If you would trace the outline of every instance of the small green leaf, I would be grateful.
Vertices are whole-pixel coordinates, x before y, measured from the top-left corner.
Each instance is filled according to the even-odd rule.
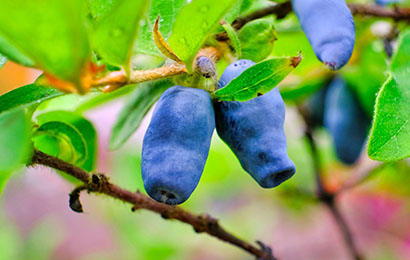
[[[46,100],[63,95],[64,93],[53,88],[31,84],[16,89],[4,94],[0,96],[0,114],[4,112],[12,109],[28,107],[33,105],[37,105]]]
[[[168,87],[172,86],[172,82],[168,81],[161,81],[154,83],[148,83],[142,84],[136,88],[129,98],[125,104],[118,117],[117,121],[114,126],[112,132],[110,143],[110,149],[119,149],[137,129],[145,116],[154,103],[158,100],[161,95]]]
[[[97,52],[110,64],[120,66],[125,66],[125,70],[129,68],[133,45],[136,39],[140,21],[150,1],[122,0],[124,1],[119,1],[114,5],[109,13],[108,13],[97,22],[93,34],[93,45]]]
[[[295,57],[273,58],[256,64],[242,72],[241,75],[235,78],[227,85],[223,88],[216,91],[215,96],[217,99],[225,101],[246,101],[268,92],[279,84],[301,61],[301,56]]]
[[[65,144],[69,144],[69,150],[63,149],[55,149],[51,155],[58,157],[63,160],[67,161],[71,163],[81,164],[86,159],[87,155],[87,149],[85,140],[82,136],[80,132],[73,126],[67,123],[56,121],[53,121],[42,124],[34,133],[32,139],[36,148],[41,151],[50,154],[50,151],[45,151],[42,146],[49,147],[49,143],[39,142],[45,140],[38,138],[44,135],[48,135],[59,139],[65,142]]]
[[[236,54],[239,60],[240,59],[242,58],[242,51],[240,41],[236,32],[234,28],[228,23],[224,21],[222,24],[222,26],[226,32],[231,42]]]
[[[410,108],[410,84],[398,84],[391,75],[382,88],[377,98],[376,103],[375,117],[369,139],[368,150],[369,157],[375,160],[390,162],[406,158],[410,156],[410,118],[409,114]]]
[[[271,54],[273,47],[274,41],[278,38],[274,27],[273,18],[269,17],[271,18],[258,19],[246,24],[239,32],[238,36],[241,43],[242,49],[242,59],[250,59],[256,62],[260,61],[264,59]]]
[[[0,68],[7,62],[7,58],[1,54],[0,55]]]
[[[218,0],[192,0],[190,3],[182,8],[177,17],[173,26],[171,35],[168,42],[171,48],[181,60],[183,60],[189,72],[193,71],[192,63],[197,53],[209,35],[218,24],[222,18],[231,8],[235,4],[237,0],[226,0],[222,1]]]
[[[169,0],[165,1],[161,0],[152,0],[143,24],[140,28],[137,39],[134,46],[134,53],[140,53],[150,55],[163,57],[158,50],[154,42],[152,33],[154,24],[158,16],[160,16],[160,21],[159,30],[162,36],[166,39],[169,37],[171,30],[172,25],[176,19],[177,15],[182,7],[187,1],[181,0]]]
[[[13,61],[24,66],[32,67],[36,66],[34,62],[15,47],[8,42],[5,38],[0,35],[0,52],[4,54],[8,59]]]
[[[30,133],[31,125],[23,109],[22,110],[11,111],[0,114],[0,193],[12,172],[29,161],[32,148],[30,141]]]
[[[407,83],[409,79],[410,57],[410,30],[407,30],[407,31],[401,34],[400,37],[399,41],[398,48],[393,57],[392,58],[391,69],[396,80],[398,84],[405,84]]]
[[[38,123],[40,126],[39,130],[45,125],[49,123],[59,123],[68,124],[72,128],[73,128],[79,133],[81,137],[80,139],[75,135],[72,137],[77,138],[70,141],[73,146],[75,142],[83,142],[85,147],[85,154],[84,151],[78,154],[86,156],[84,160],[77,160],[76,165],[88,171],[94,170],[97,154],[97,134],[95,129],[91,122],[86,119],[80,115],[72,112],[66,111],[51,111],[53,112],[44,113],[37,117]]]
[[[0,0],[0,34],[15,48],[35,62],[36,66],[46,71],[63,80],[79,84],[81,75],[90,55],[89,48],[87,30],[85,22],[85,11],[83,0],[58,1],[52,0],[33,1],[29,0]]]

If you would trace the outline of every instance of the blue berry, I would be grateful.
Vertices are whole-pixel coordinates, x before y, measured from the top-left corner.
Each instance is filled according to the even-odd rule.
[[[300,24],[308,39],[318,59],[328,66],[333,70],[337,70],[346,64],[352,55],[355,39],[355,31],[353,18],[351,13],[344,0],[292,0],[293,9],[298,17]]]
[[[210,96],[205,90],[190,88],[179,86],[174,86],[164,92],[158,102],[154,110],[151,121],[143,140],[142,157],[142,176],[145,188],[148,194],[154,199],[160,202],[174,205],[179,204],[187,200],[196,187],[202,174],[208,154],[212,135],[215,128],[215,122],[214,113]]]
[[[337,76],[331,83],[328,88],[325,101],[324,116],[324,125],[327,129],[332,137],[337,157],[345,164],[353,164],[358,159],[360,155],[367,136],[368,129],[370,125],[370,120],[361,106],[357,98],[349,88],[344,80]]]
[[[229,102],[214,102],[215,115],[216,119],[216,129],[221,139],[228,145],[238,158],[242,166],[256,181],[261,186],[265,188],[275,187],[291,177],[295,172],[295,165],[289,158],[287,154],[287,148],[286,137],[284,131],[285,105],[281,96],[277,88],[275,88],[266,94],[245,102],[239,102],[235,101]],[[219,88],[223,87],[245,70],[256,63],[249,60],[239,60],[227,66],[219,82]]]

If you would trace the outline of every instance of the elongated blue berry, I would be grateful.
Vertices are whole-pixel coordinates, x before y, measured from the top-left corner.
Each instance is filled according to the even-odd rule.
[[[306,35],[318,59],[328,66],[333,70],[338,69],[345,65],[351,57],[355,40],[355,31],[353,18],[351,13],[344,0],[292,0],[293,9],[298,18],[302,28]]]
[[[201,177],[208,154],[212,135],[215,128],[215,122],[214,113],[210,96],[206,91],[200,89],[196,89],[179,86],[174,86],[164,92],[158,102],[154,110],[151,121],[148,128],[143,141],[142,156],[142,176],[145,188],[148,194],[157,201],[172,205],[179,204],[187,200],[196,187]]]
[[[328,130],[332,137],[337,157],[345,164],[353,164],[358,159],[360,155],[367,136],[368,129],[370,125],[370,120],[361,106],[357,98],[349,88],[344,80],[340,77],[336,77],[329,86],[326,95],[324,111],[324,125]]]
[[[292,176],[295,172],[295,164],[288,158],[286,138],[284,131],[285,105],[281,96],[277,88],[275,88],[264,95],[245,102],[214,102],[215,115],[216,119],[216,129],[221,139],[228,145],[238,158],[242,166],[256,181],[261,186],[265,188],[275,187]],[[249,67],[255,64],[249,60],[239,60],[229,65],[225,70],[219,82],[219,88],[223,87]]]

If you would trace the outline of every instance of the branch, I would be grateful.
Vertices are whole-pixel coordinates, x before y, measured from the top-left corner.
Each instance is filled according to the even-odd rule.
[[[104,194],[130,204],[133,206],[132,210],[145,209],[156,213],[160,215],[165,219],[174,219],[192,226],[197,233],[206,233],[210,235],[244,250],[250,254],[254,255],[259,260],[277,260],[273,257],[271,249],[259,241],[257,242],[261,248],[260,249],[226,231],[219,223],[218,220],[207,214],[195,215],[179,207],[166,205],[158,202],[143,194],[138,192],[134,193],[112,184],[106,176],[102,174],[90,174],[82,169],[71,164],[37,150],[35,150],[32,160],[32,165],[44,165],[58,170],[63,171],[84,183],[83,185],[73,191],[70,196],[70,206],[74,205],[77,212],[82,212],[82,207],[78,200],[80,191],[85,189],[91,192]]]
[[[315,141],[313,137],[313,129],[311,124],[306,114],[301,106],[298,106],[298,112],[302,117],[305,124],[305,136],[308,141],[313,162],[314,166],[314,171],[316,183],[317,196],[320,201],[329,209],[332,215],[343,235],[344,240],[349,251],[349,252],[353,259],[358,260],[362,259],[357,248],[356,248],[352,234],[347,223],[338,208],[335,200],[338,193],[334,193],[327,190],[324,184],[324,179],[321,165],[320,156],[317,150],[317,146]]]
[[[109,73],[105,76],[101,78],[94,79],[91,84],[93,87],[108,86],[102,90],[105,92],[111,92],[125,85],[129,84],[138,83],[175,76],[187,73],[187,70],[184,64],[179,62],[174,62],[174,63],[157,68],[152,69],[148,70],[138,70],[132,71],[129,79],[124,71],[116,71]],[[199,57],[206,57],[214,63],[221,58],[221,52],[217,48],[213,47],[207,47],[200,50],[199,51],[195,59],[196,62]],[[198,64],[194,64],[194,68],[198,70]]]
[[[353,259],[358,260],[359,260],[363,259],[359,253],[356,247],[354,242],[353,235],[350,230],[349,226],[348,226],[346,221],[342,215],[335,202],[328,204],[326,204],[340,229],[343,234],[343,237],[348,248],[349,252]]]
[[[396,21],[410,21],[410,8],[402,8],[396,7],[392,8],[388,8],[376,5],[366,5],[362,4],[348,3],[348,7],[349,7],[353,15],[368,16],[378,17],[385,18],[391,18],[395,20]]]
[[[165,78],[183,74],[187,72],[185,65],[182,63],[173,63],[173,64],[160,67],[149,70],[140,70],[132,71],[129,80],[124,71],[115,71],[108,74],[102,78],[95,79],[92,83],[92,87],[105,86],[110,86],[103,91],[105,92],[110,92],[118,88],[127,84],[139,83],[153,80],[161,78]]]

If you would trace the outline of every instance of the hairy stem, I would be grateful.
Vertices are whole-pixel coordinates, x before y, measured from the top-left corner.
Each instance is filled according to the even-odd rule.
[[[100,193],[133,205],[133,211],[139,209],[145,209],[159,214],[165,219],[173,219],[191,225],[197,233],[206,233],[214,237],[240,248],[253,255],[260,260],[275,260],[271,252],[270,248],[259,242],[261,249],[237,237],[226,230],[219,224],[218,220],[207,214],[196,215],[176,206],[171,206],[160,203],[141,193],[128,191],[110,182],[106,176],[102,174],[91,174],[78,167],[37,150],[35,150],[32,159],[32,165],[42,165],[50,167],[57,170],[63,171],[84,183],[76,194],[80,191],[86,189],[90,192]],[[74,203],[79,206],[77,201]]]

